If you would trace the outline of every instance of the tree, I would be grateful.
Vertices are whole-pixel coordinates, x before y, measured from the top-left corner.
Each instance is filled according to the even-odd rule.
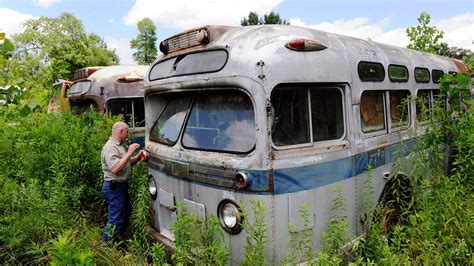
[[[41,17],[38,19],[27,20],[24,24],[25,29],[23,33],[17,34],[12,37],[17,47],[12,58],[12,67],[17,67],[24,78],[31,77],[43,81],[45,86],[50,86],[56,79],[72,79],[74,71],[83,67],[92,66],[111,65],[119,63],[119,58],[114,50],[110,50],[102,38],[95,34],[86,34],[82,22],[70,13],[63,13],[56,18]]]
[[[438,52],[439,55],[445,56],[462,60],[463,58],[468,57],[472,54],[472,51],[468,49],[466,49],[455,47],[449,47],[448,44],[443,42],[442,44],[441,42],[440,48]]]
[[[241,22],[241,25],[244,26],[254,25],[258,25],[262,24],[261,20],[259,20],[258,14],[255,12],[250,12],[247,19],[245,16]]]
[[[156,31],[156,27],[152,21],[152,20],[148,18],[144,18],[138,22],[137,26],[138,26],[139,33],[136,38],[130,41],[130,48],[137,50],[133,54],[134,60],[139,64],[144,64],[148,65],[152,63],[156,59],[157,55],[156,40],[157,42]]]
[[[440,48],[441,44],[438,43],[439,40],[443,38],[444,32],[439,30],[435,26],[431,26],[427,25],[432,21],[430,15],[426,12],[422,12],[418,19],[419,25],[415,27],[410,27],[406,29],[407,36],[410,38],[410,42],[407,47],[408,48],[416,50],[430,53],[437,54]]]
[[[250,12],[247,18],[245,16],[241,22],[241,26],[257,25],[270,24],[278,24],[289,25],[289,22],[286,20],[282,20],[279,15],[279,14],[272,11],[271,13],[265,14],[263,18],[259,18],[258,14],[255,12]]]

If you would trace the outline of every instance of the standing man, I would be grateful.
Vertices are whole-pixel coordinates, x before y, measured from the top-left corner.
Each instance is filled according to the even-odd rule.
[[[136,143],[131,144],[127,152],[123,145],[128,136],[128,125],[123,122],[116,122],[112,128],[112,135],[104,146],[101,153],[101,162],[104,175],[103,194],[108,204],[108,221],[102,237],[105,242],[109,241],[117,235],[124,233],[128,225],[131,212],[131,206],[128,191],[128,185],[127,183],[128,177],[131,172],[131,166],[139,161],[141,150],[138,155],[132,156],[134,152],[138,149],[140,145]]]

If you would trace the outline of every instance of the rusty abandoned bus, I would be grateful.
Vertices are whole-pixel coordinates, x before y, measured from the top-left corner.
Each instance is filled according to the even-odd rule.
[[[329,226],[334,186],[342,187],[349,230],[356,236],[363,234],[366,226],[361,222],[362,201],[368,166],[372,167],[374,198],[383,198],[381,194],[394,175],[404,175],[404,172],[394,173],[391,168],[402,139],[407,146],[413,145],[417,125],[427,125],[415,101],[405,100],[415,96],[423,98],[428,109],[438,93],[438,81],[443,73],[462,71],[465,66],[458,61],[402,48],[285,24],[241,27],[210,26],[189,30],[160,42],[160,50],[164,53],[150,67],[145,81],[146,145],[154,221],[152,234],[165,243],[172,244],[175,239],[170,227],[176,219],[176,202],[181,201],[201,218],[218,215],[230,248],[232,263],[237,263],[244,253],[245,231],[241,230],[239,208],[243,202],[247,207],[252,197],[266,204],[267,234],[270,241],[265,251],[268,263],[278,264],[285,253],[289,238],[289,223],[293,223],[297,230],[303,228],[303,220],[297,211],[304,202],[309,205],[310,225],[314,233],[315,251],[321,246],[321,235]]]
[[[57,112],[69,109],[69,103],[67,97],[67,91],[69,88],[72,82],[67,80],[63,80],[61,79],[59,80],[53,84],[48,105],[48,112]]]
[[[143,89],[144,79],[148,66],[131,66],[115,66],[89,67],[78,70],[74,73],[74,79],[68,91],[68,98],[71,111],[75,114],[79,114],[88,111],[91,107],[97,112],[106,112],[111,115],[122,115],[125,123],[130,124],[130,133],[132,137],[132,141],[144,146],[145,122],[143,96]]]

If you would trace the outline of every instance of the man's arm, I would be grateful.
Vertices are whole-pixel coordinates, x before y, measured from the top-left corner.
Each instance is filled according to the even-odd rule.
[[[127,164],[130,159],[131,164],[135,164],[138,159],[138,156],[136,156],[132,157],[132,155],[139,146],[140,145],[135,143],[130,145],[128,150],[126,154],[115,164],[111,167],[111,172],[115,175],[117,175]],[[132,163],[132,159],[136,161]]]

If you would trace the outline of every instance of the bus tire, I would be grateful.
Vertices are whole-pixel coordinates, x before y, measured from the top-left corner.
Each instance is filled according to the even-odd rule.
[[[402,174],[396,174],[387,183],[384,188],[379,199],[379,207],[376,215],[375,216],[381,224],[382,227],[385,232],[389,232],[393,226],[404,222],[406,213],[413,207],[413,188],[409,178]]]

